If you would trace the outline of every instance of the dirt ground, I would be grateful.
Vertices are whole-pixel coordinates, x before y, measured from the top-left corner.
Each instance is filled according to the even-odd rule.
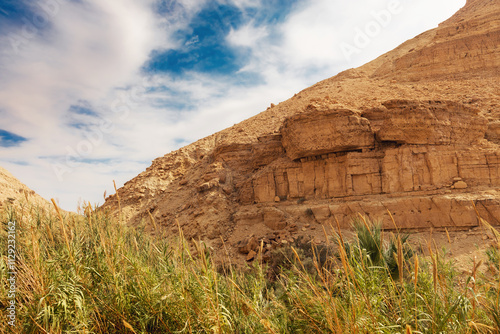
[[[492,232],[483,227],[479,226],[477,227],[463,231],[435,231],[419,232],[412,235],[411,237],[413,245],[418,245],[416,249],[420,250],[425,255],[429,255],[428,244],[431,239],[432,243],[433,252],[440,251],[445,253],[448,258],[452,259],[457,270],[464,275],[469,275],[475,264],[482,262],[477,271],[484,273],[492,272],[488,266],[488,260],[486,254],[486,249],[493,245],[498,245],[498,241]]]

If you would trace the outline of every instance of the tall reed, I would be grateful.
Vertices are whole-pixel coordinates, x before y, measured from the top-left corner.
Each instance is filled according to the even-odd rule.
[[[338,242],[330,244],[326,262],[319,258],[323,251],[316,246],[295,245],[275,251],[284,254],[277,279],[268,279],[268,266],[259,260],[242,268],[229,267],[223,271],[204,243],[181,238],[176,241],[168,240],[160,233],[148,234],[145,226],[155,219],[150,216],[141,226],[129,227],[87,203],[78,215],[63,214],[55,203],[52,211],[22,203],[22,207],[3,209],[0,213],[1,222],[15,221],[17,226],[16,247],[16,325],[13,329],[2,321],[1,333],[304,333],[499,333],[500,315],[499,307],[500,283],[498,276],[481,275],[479,262],[473,263],[464,283],[445,253],[434,251],[430,257],[415,253],[407,243],[411,236],[395,233],[393,237],[384,236],[380,226],[365,217],[359,217],[354,224],[355,238],[346,238],[341,229],[329,237]],[[0,279],[5,283],[8,276],[7,257],[7,228],[4,224],[0,236]],[[8,284],[0,284],[0,318],[6,319],[8,302]]]

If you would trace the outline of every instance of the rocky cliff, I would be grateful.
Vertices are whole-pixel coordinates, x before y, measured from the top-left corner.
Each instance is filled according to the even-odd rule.
[[[216,249],[224,245],[229,254],[246,253],[250,259],[260,240],[267,249],[291,241],[302,235],[315,238],[318,243],[324,240],[322,229],[338,222],[346,227],[354,214],[361,213],[382,221],[388,229],[394,227],[389,212],[402,228],[444,227],[460,229],[478,224],[472,204],[476,204],[482,216],[494,224],[500,224],[500,98],[500,2],[492,0],[473,0],[437,28],[422,34],[360,68],[348,70],[308,88],[288,100],[236,125],[155,160],[149,168],[118,190],[123,217],[131,224],[154,222],[173,234],[177,233],[179,223],[188,238],[202,239]],[[118,197],[112,194],[102,207],[117,213]]]

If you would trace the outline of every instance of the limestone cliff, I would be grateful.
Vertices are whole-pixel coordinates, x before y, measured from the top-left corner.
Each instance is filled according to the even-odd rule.
[[[177,232],[177,221],[187,237],[200,238],[215,248],[225,246],[229,252],[251,253],[261,240],[267,249],[302,235],[315,235],[321,242],[322,227],[338,222],[346,227],[351,216],[359,212],[383,221],[387,228],[393,227],[389,211],[402,228],[440,227],[459,228],[478,225],[472,203],[476,204],[481,214],[493,224],[500,224],[500,146],[500,2],[491,0],[471,0],[456,14],[437,28],[422,34],[360,68],[348,70],[308,88],[288,100],[236,125],[155,160],[149,168],[118,190],[124,218],[132,224],[152,219],[172,234]],[[102,207],[116,212],[118,206],[116,195],[111,195]]]

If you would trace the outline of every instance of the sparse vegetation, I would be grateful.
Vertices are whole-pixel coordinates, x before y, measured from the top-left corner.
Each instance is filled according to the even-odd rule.
[[[355,265],[366,262],[367,265],[373,267],[375,266],[384,267],[392,277],[402,277],[404,271],[405,263],[407,266],[413,255],[413,251],[407,243],[410,234],[403,234],[391,235],[390,239],[388,243],[384,242],[383,233],[380,222],[371,222],[364,217],[360,216],[353,220],[353,228],[357,239],[353,242],[345,242],[340,235],[336,235],[336,239],[337,243],[342,244],[348,260]]]
[[[305,202],[306,200],[306,198],[304,197],[300,197],[302,198],[297,199],[297,204],[301,204]]]
[[[486,254],[490,263],[497,271],[500,270],[500,251],[498,247],[496,246],[491,246],[486,250]]]
[[[307,208],[305,211],[305,215],[309,217],[314,217],[314,213],[312,209],[311,208]]]
[[[209,253],[199,245],[195,257],[184,239],[172,245],[161,235],[152,236],[139,227],[129,228],[89,205],[81,216],[58,216],[25,204],[22,208],[1,211],[1,222],[16,221],[17,281],[16,301],[17,315],[16,332],[21,333],[499,333],[500,319],[500,281],[498,275],[484,276],[477,271],[478,264],[473,264],[467,277],[459,275],[445,254],[428,245],[432,255],[426,257],[414,253],[407,244],[408,236],[396,234],[386,243],[380,227],[366,219],[355,221],[355,239],[347,240],[340,231],[332,237],[338,246],[334,248],[310,248],[304,243],[284,249],[280,269],[273,280],[268,280],[266,264],[255,263],[244,271],[231,266],[217,267]],[[2,229],[0,271],[1,278],[0,305],[2,319],[7,319],[7,228],[5,224]],[[0,331],[11,331],[3,320]]]

